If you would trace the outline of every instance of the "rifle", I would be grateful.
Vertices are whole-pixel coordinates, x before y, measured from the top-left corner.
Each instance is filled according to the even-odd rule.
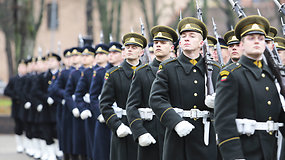
[[[100,44],[103,44],[104,42],[104,37],[103,30],[101,30],[100,35]]]
[[[274,0],[275,4],[277,5],[278,9],[279,12],[283,13],[284,16],[285,14],[285,6],[284,2],[282,5],[276,0]]]
[[[213,66],[213,62],[209,59],[211,59],[211,53],[209,51],[209,46],[206,38],[202,47],[204,59],[205,59],[206,74],[207,78],[206,84],[207,88],[207,95],[212,95],[214,92],[214,87],[212,79]],[[198,19],[203,22],[202,13],[202,12],[201,8],[200,8],[197,0],[196,0],[197,14]]]
[[[283,97],[285,97],[285,70],[283,66],[278,65],[278,62],[277,64],[275,59],[274,61],[274,54],[269,50],[267,45],[263,55],[265,56],[265,62],[266,60],[269,67],[273,73],[273,74],[276,78],[280,86],[280,92]],[[233,7],[233,8],[238,8],[233,10],[239,15],[239,13],[243,12],[241,17],[240,15],[239,18],[243,18],[247,16],[246,15],[243,11],[241,7],[239,6],[237,2],[233,2],[233,0],[229,0]],[[282,8],[282,6],[278,9],[283,8],[284,10],[284,5]],[[275,3],[276,0],[274,0]],[[237,6],[239,7],[234,7]]]
[[[213,28],[215,37],[217,41],[216,47],[217,49],[217,51],[219,62],[222,66],[224,65],[222,55],[221,48],[219,40],[219,37],[217,32],[217,28],[213,17],[212,18]]]
[[[79,47],[83,47],[84,45],[84,43],[83,38],[81,34],[79,34],[78,37],[78,45]]]
[[[113,38],[111,32],[109,35],[109,41],[112,42],[113,42]]]
[[[143,63],[145,64],[150,62],[151,60],[148,49],[148,45],[147,45],[144,51],[144,56],[142,58]],[[142,18],[140,18],[141,32],[142,35],[145,36],[145,31],[144,22],[143,24]]]
[[[239,18],[247,17],[246,16],[246,15],[243,10],[243,8],[237,3],[239,2],[234,2],[233,0],[229,0],[229,1],[231,4],[233,8],[232,8],[237,14]]]

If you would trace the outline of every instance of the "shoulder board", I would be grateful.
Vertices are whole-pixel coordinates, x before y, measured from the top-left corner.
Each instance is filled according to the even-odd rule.
[[[177,60],[177,58],[170,58],[162,62],[160,63],[164,65],[165,65],[169,63],[173,62]]]
[[[121,66],[116,66],[111,68],[106,72],[110,74],[111,74],[115,72],[121,68],[123,67]]]
[[[228,75],[235,70],[239,68],[240,68],[241,65],[238,63],[233,63],[229,65],[222,69],[223,70],[219,73],[221,77],[221,81],[225,81],[226,80]]]
[[[105,73],[105,75],[104,79],[107,80],[111,74],[115,72],[121,68],[123,67],[120,66],[116,66],[111,68]]]
[[[149,65],[148,62],[147,64],[141,65],[136,68],[135,71],[136,72],[145,67]]]
[[[218,62],[214,61],[212,61],[212,64],[217,67],[220,68],[221,68],[221,66]]]

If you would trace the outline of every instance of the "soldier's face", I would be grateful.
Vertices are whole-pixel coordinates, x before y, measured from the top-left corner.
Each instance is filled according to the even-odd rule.
[[[223,49],[222,47],[221,52],[222,50],[222,56],[224,64],[226,64],[229,60],[230,56],[229,55],[228,49]]]
[[[266,41],[266,43],[270,51],[272,51],[274,47],[273,41]]]
[[[266,44],[265,41],[265,36],[260,34],[250,34],[245,36],[240,43],[241,46],[244,54],[249,57],[256,59],[256,58],[260,58],[263,53],[265,49]]]
[[[230,55],[230,58],[235,62],[239,60],[242,54],[242,49],[240,45],[241,44],[233,44],[228,46],[228,50]]]
[[[92,55],[87,55],[83,56],[83,63],[86,65],[92,65],[94,60],[94,56]]]
[[[95,58],[97,63],[97,64],[101,65],[99,64],[106,63],[108,60],[108,55],[104,53],[97,53]]]
[[[157,57],[164,57],[169,56],[171,51],[174,47],[171,41],[154,41],[153,47],[154,49],[154,55]]]
[[[134,45],[129,45],[125,46],[124,58],[126,59],[133,60],[139,59],[143,54],[143,49],[141,47]]]
[[[54,57],[50,57],[48,60],[50,70],[51,69],[57,69],[59,66],[60,65],[58,60]]]
[[[285,63],[285,50],[278,50],[278,53],[282,62],[283,66]]]
[[[182,32],[179,44],[183,51],[194,51],[198,50],[200,51],[201,46],[202,48],[203,42],[202,35],[200,33],[189,31],[184,31],[186,32]]]
[[[122,54],[120,52],[116,52],[112,51],[110,52],[109,53],[108,58],[108,62],[114,65],[115,64],[121,63],[123,60]]]
[[[25,64],[21,64],[21,62],[18,67],[18,73],[22,75],[26,74],[27,72],[27,66]]]

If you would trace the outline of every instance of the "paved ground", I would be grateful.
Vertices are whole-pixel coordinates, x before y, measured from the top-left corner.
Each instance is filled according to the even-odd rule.
[[[0,160],[29,160],[33,159],[29,157],[24,154],[20,154],[16,152],[16,146],[14,136],[13,134],[0,134]]]

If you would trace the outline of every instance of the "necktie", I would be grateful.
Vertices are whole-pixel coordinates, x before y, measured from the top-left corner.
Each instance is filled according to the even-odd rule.
[[[190,62],[191,63],[194,65],[198,64],[196,63],[198,62],[194,59],[191,59]]]
[[[260,60],[256,60],[258,61],[254,61],[253,63],[260,68],[262,68],[262,64]]]
[[[134,70],[138,67],[135,66],[130,67]]]

